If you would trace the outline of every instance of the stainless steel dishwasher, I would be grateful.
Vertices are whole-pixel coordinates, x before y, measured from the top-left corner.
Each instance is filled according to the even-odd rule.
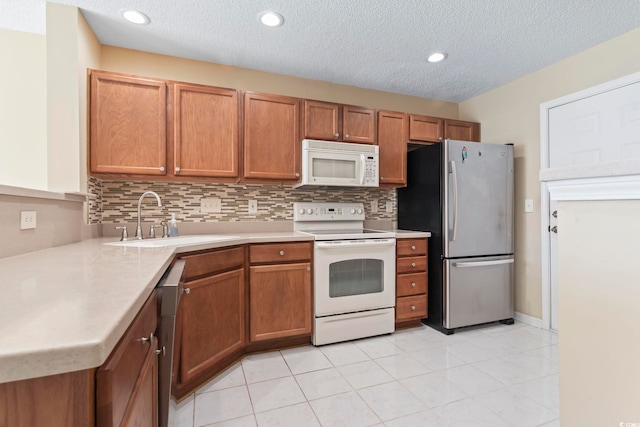
[[[183,292],[185,260],[178,260],[173,265],[165,274],[156,288],[160,307],[159,338],[159,348],[158,389],[159,398],[158,407],[159,415],[158,419],[160,427],[168,427],[169,405],[171,397],[171,389],[176,316],[179,304],[180,296]]]

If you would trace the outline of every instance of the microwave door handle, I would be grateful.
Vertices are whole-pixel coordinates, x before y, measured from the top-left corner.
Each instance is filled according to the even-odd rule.
[[[361,166],[360,175],[360,185],[363,185],[365,180],[365,173],[366,163],[366,159],[364,154],[361,154],[360,157],[360,168]]]

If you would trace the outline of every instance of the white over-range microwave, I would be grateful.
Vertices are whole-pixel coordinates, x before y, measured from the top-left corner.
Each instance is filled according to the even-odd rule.
[[[302,143],[302,177],[301,182],[293,187],[310,186],[337,186],[360,187],[379,187],[379,147],[372,145],[313,140],[304,139]]]

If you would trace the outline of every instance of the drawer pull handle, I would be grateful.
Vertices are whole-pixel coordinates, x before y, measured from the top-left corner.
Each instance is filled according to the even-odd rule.
[[[411,308],[412,311],[415,311],[416,310],[416,306],[414,305],[412,305]]]
[[[411,248],[412,250],[416,250],[416,246],[414,245],[412,245]]]
[[[416,263],[412,263],[411,265],[414,269],[416,267]]]
[[[416,287],[416,283],[415,282],[411,282],[411,287]]]
[[[284,256],[284,251],[281,250],[279,253],[280,256]]]
[[[142,336],[141,341],[143,344],[147,343],[152,344],[155,338],[153,333],[154,332],[150,333],[149,337],[143,337]]]
[[[183,291],[183,293],[188,295],[188,293],[189,295],[191,291],[190,288],[184,288]]]

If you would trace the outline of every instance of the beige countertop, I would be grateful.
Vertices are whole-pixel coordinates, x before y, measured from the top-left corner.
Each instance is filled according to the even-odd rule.
[[[175,254],[249,243],[313,240],[312,236],[290,231],[281,232],[234,234],[235,238],[217,242],[146,248],[115,246],[103,244],[118,241],[112,237],[93,239],[16,256],[0,259],[0,280],[3,296],[0,300],[0,383],[98,367],[103,364],[170,264]],[[396,230],[397,237],[429,237],[431,233]]]

